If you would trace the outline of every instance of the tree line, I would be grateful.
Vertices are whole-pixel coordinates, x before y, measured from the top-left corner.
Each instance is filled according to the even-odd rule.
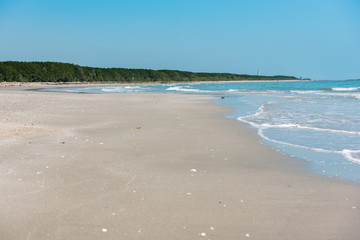
[[[264,76],[240,74],[222,73],[202,73],[173,70],[161,70],[139,69],[115,68],[106,68],[86,67],[73,64],[56,62],[30,62],[4,61],[0,63],[0,82],[124,82],[128,83],[133,82],[166,82],[211,81],[255,80],[294,80],[299,79],[293,76],[285,76],[281,75],[273,76]]]

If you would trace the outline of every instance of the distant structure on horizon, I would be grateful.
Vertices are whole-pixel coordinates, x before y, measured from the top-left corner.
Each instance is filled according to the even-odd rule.
[[[257,72],[257,76],[260,76],[260,70],[258,68]]]

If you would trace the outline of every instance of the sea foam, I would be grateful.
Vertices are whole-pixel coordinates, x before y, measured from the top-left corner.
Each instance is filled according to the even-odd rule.
[[[165,90],[172,91],[187,92],[203,93],[208,92],[210,91],[201,90],[192,88],[187,88],[180,86],[173,86],[175,87],[170,87]]]
[[[345,88],[341,87],[337,87],[335,88],[330,88],[334,91],[359,91],[360,89],[360,87],[351,87]]]
[[[360,164],[360,150],[352,150],[344,149],[342,152],[342,153],[345,157],[346,158],[351,161],[355,163]]]

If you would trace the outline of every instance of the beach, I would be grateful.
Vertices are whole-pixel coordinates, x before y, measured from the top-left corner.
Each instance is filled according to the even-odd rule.
[[[215,105],[210,96],[173,94],[75,94],[23,91],[18,87],[0,88],[0,132],[0,205],[0,240],[27,239],[259,239],[358,239],[360,232],[360,189],[358,183],[312,174],[306,161],[282,155],[266,145],[260,144],[255,131],[239,121],[224,118],[232,109]]]

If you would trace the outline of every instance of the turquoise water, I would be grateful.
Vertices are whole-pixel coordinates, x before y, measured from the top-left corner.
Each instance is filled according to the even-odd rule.
[[[172,93],[205,94],[216,96],[216,103],[234,107],[234,112],[227,117],[236,119],[243,122],[256,129],[258,133],[262,138],[263,143],[268,144],[277,150],[285,154],[309,161],[311,170],[315,173],[360,182],[360,81],[356,80],[349,81],[310,81],[288,82],[216,83],[190,84],[141,85],[94,87],[62,88],[42,89],[44,91],[57,91],[73,93],[142,93],[151,92]]]

